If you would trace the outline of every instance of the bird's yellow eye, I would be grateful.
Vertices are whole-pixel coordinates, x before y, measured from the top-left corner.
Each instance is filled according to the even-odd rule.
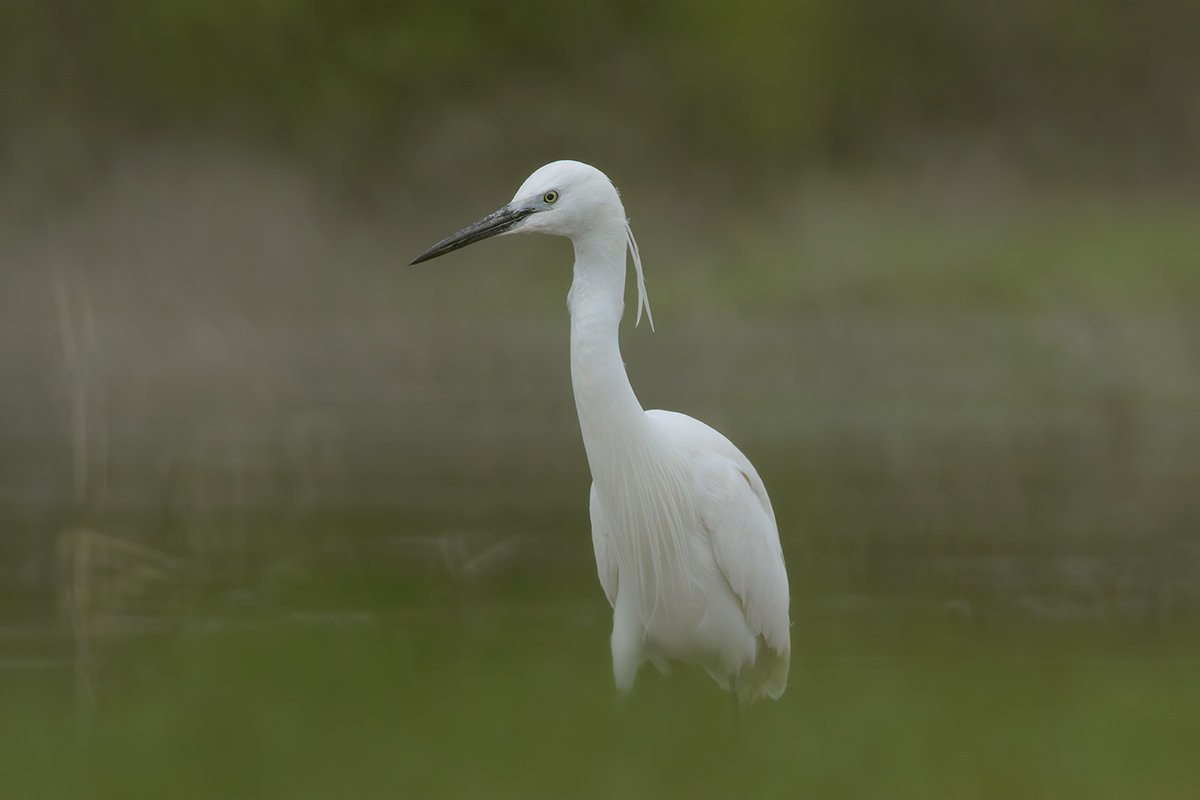
[[[553,204],[559,199],[559,194],[557,190],[552,190],[545,193],[543,197],[544,202],[548,204]]]

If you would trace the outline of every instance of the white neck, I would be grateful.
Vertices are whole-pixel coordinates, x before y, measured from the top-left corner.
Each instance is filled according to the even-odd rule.
[[[619,350],[618,328],[622,316],[626,265],[626,236],[623,212],[615,219],[572,237],[576,255],[574,277],[568,300],[571,317],[571,371],[578,416],[593,481],[611,519],[622,520],[612,528],[616,556],[624,576],[621,585],[635,587],[639,613],[647,626],[658,611],[662,598],[685,591],[693,579],[685,557],[687,529],[694,525],[695,507],[678,459],[665,441],[659,441],[629,382]]]
[[[575,253],[574,275],[568,301],[571,318],[571,374],[580,426],[593,479],[602,490],[615,485],[632,452],[646,437],[644,412],[629,382],[620,353],[618,331],[623,311],[626,264],[626,238],[623,215],[573,238]]]

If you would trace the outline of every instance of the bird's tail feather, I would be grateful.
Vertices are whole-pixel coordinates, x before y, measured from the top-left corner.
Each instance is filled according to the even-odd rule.
[[[736,684],[739,702],[751,702],[766,697],[777,701],[786,689],[790,665],[790,648],[781,652],[773,649],[767,644],[763,637],[759,636],[757,643],[757,654],[754,664],[742,670],[737,677]]]

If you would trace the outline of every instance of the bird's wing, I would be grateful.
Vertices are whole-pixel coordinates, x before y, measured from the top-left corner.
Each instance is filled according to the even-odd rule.
[[[618,568],[613,548],[610,528],[604,514],[595,485],[593,483],[590,494],[590,511],[594,552],[600,581],[610,605],[615,606],[618,583]]]
[[[782,655],[790,652],[789,592],[787,575],[774,516],[761,481],[747,459],[730,444],[734,453],[714,452],[700,457],[697,464],[701,489],[696,504],[701,523],[709,535],[717,565],[742,606],[748,626],[757,635],[761,635],[769,648]]]

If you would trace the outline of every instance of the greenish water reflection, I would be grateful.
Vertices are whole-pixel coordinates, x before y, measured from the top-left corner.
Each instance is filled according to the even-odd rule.
[[[647,671],[628,705],[616,703],[609,674],[603,599],[560,592],[538,606],[490,595],[475,609],[403,615],[368,612],[331,617],[257,616],[234,622],[189,622],[177,630],[112,645],[99,669],[103,677],[90,720],[80,722],[65,672],[5,678],[0,742],[9,797],[213,797],[578,796],[582,797],[743,796],[1029,797],[1033,796],[1184,797],[1200,778],[1194,757],[1195,708],[1200,704],[1200,650],[1180,638],[1117,631],[993,626],[905,617],[890,635],[854,616],[800,614],[793,633],[797,652],[790,689],[780,703],[754,706],[736,724],[728,702],[701,673],[686,671],[666,680]]]

